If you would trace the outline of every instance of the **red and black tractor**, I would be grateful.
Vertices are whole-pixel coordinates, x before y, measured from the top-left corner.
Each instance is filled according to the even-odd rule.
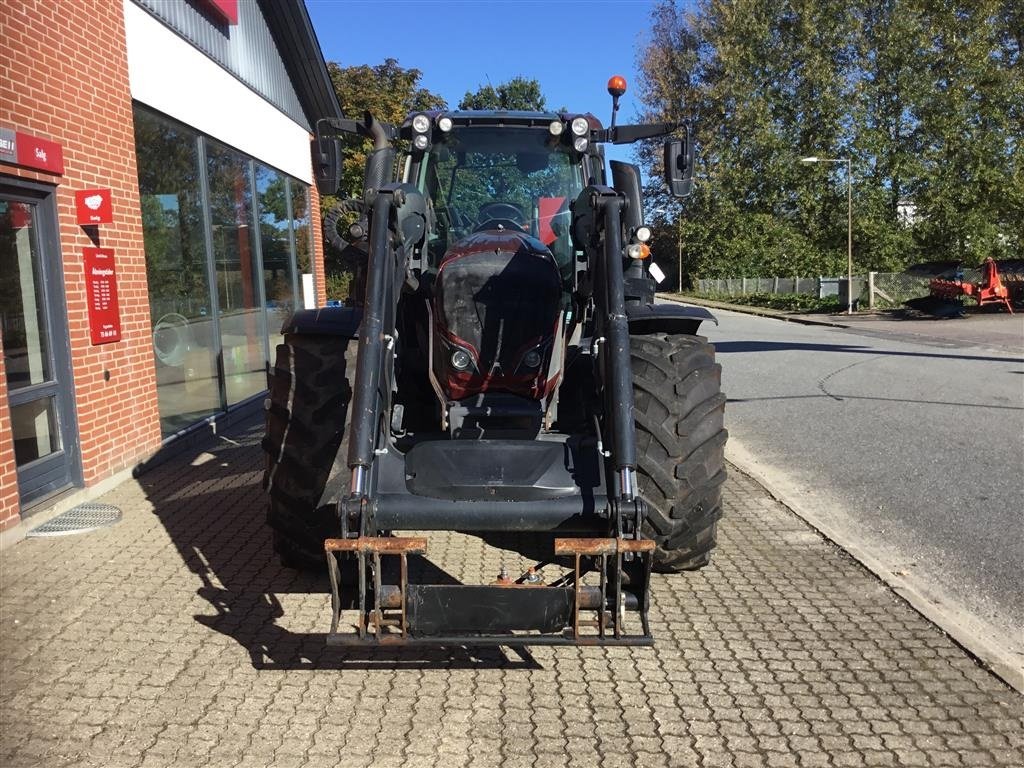
[[[364,214],[352,231],[365,233],[365,280],[351,306],[299,311],[285,323],[267,398],[266,476],[275,546],[286,564],[329,567],[334,622],[327,641],[338,644],[648,644],[653,641],[647,619],[650,573],[693,570],[708,564],[715,544],[724,471],[723,393],[713,347],[696,332],[711,315],[702,308],[657,303],[638,168],[614,161],[606,174],[603,145],[664,138],[664,174],[674,196],[684,197],[692,185],[693,141],[687,124],[614,125],[624,80],[612,78],[613,118],[607,129],[591,114],[504,112],[428,112],[412,114],[400,127],[373,120],[322,120],[313,144],[319,189],[337,192],[341,135],[354,134],[372,139],[362,199],[345,205]],[[488,584],[414,583],[408,559],[424,555],[429,530],[471,533],[539,560],[550,580],[538,568]],[[398,158],[395,141],[409,148]]]

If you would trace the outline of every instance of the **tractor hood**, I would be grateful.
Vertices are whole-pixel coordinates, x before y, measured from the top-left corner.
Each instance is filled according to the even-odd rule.
[[[453,245],[441,260],[433,300],[433,373],[449,400],[454,401],[487,391],[506,392],[534,399],[543,399],[557,383],[561,360],[560,335],[562,292],[561,278],[555,259],[542,242],[521,231],[501,227],[471,234]]]

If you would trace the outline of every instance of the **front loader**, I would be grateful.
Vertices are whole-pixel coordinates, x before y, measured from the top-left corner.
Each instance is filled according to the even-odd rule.
[[[724,476],[724,402],[713,348],[696,330],[713,316],[701,308],[657,303],[637,167],[612,161],[610,186],[602,146],[665,137],[665,177],[674,196],[684,196],[692,185],[693,143],[687,124],[614,125],[625,82],[612,78],[613,116],[607,130],[592,114],[513,112],[420,112],[396,128],[373,120],[321,120],[313,146],[319,188],[326,194],[338,190],[339,137],[350,133],[372,139],[362,199],[344,204],[363,216],[349,231],[364,238],[365,273],[351,306],[299,311],[285,323],[267,398],[267,486],[275,548],[287,565],[329,566],[333,617],[328,642],[341,645],[430,645],[652,644],[648,613],[651,572],[693,571],[711,560]],[[540,561],[516,579],[503,571],[489,584],[418,583],[409,560],[426,556],[428,531],[455,531],[479,536]],[[394,142],[408,147],[399,160]]]

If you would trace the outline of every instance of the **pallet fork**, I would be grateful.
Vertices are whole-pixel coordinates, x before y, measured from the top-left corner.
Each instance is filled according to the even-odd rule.
[[[324,542],[331,585],[332,622],[327,644],[342,646],[445,646],[606,645],[643,646],[654,645],[648,618],[648,591],[654,547],[653,540],[617,538],[559,538],[554,541],[555,558],[570,558],[574,568],[551,585],[540,583],[533,568],[517,580],[502,578],[490,585],[412,584],[409,577],[409,556],[426,554],[426,537],[361,537],[352,539],[328,539]],[[355,633],[342,632],[344,587],[341,579],[343,557],[355,557],[357,572]],[[397,583],[384,583],[384,558],[396,558],[399,564]],[[639,613],[640,633],[629,633],[625,626],[626,611]],[[584,585],[585,575],[596,571],[599,575],[599,585]],[[584,612],[596,613],[595,619],[584,618]]]

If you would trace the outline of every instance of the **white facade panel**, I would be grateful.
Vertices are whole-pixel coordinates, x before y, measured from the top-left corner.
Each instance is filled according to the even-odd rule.
[[[130,0],[124,0],[130,86],[134,99],[296,178],[308,184],[312,183],[309,135],[306,129],[292,120],[205,55]]]

